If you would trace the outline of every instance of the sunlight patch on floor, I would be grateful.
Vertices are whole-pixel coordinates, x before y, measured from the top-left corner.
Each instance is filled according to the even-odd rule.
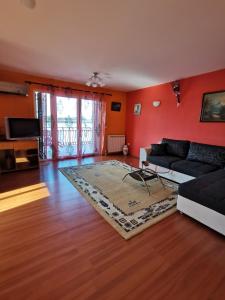
[[[32,185],[7,192],[3,193],[0,194],[0,212],[6,211],[35,201],[43,199],[49,196],[50,194],[48,189],[45,183],[40,183],[38,184]]]
[[[17,157],[16,159],[16,163],[27,163],[30,161],[25,157]]]

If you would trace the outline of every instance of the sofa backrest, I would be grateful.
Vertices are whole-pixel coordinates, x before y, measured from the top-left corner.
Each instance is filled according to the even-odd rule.
[[[188,141],[180,140],[176,140],[164,138],[162,139],[162,143],[166,143],[166,150],[169,155],[176,156],[183,158],[186,158],[187,155],[189,150],[190,142]]]
[[[187,158],[187,160],[196,161],[206,163],[223,167],[225,166],[225,147],[212,145],[191,142]]]

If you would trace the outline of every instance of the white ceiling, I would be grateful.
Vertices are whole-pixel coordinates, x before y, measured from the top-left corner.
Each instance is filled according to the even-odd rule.
[[[214,70],[225,68],[225,0],[36,0],[37,6],[33,11],[21,5],[21,0],[0,0],[0,67],[12,69],[29,73],[82,83],[86,82],[90,74],[94,71],[110,73],[111,77],[107,81],[107,87],[128,91],[170,81]]]

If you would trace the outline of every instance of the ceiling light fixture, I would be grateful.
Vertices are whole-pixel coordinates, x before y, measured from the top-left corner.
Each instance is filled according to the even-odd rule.
[[[101,77],[99,72],[93,72],[93,75],[90,77],[86,83],[86,85],[92,87],[96,88],[97,87],[101,87],[105,86],[105,84],[103,78]]]
[[[21,0],[22,6],[23,4],[26,8],[33,9],[34,9],[36,5],[36,1],[34,0]]]

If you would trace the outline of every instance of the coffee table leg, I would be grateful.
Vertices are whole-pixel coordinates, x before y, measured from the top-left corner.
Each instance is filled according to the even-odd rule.
[[[125,179],[130,173],[127,173],[122,179],[123,182]]]
[[[162,179],[156,172],[158,179],[163,187],[163,189],[166,189]]]
[[[141,175],[137,173],[137,174],[146,187],[149,194],[150,197],[150,191],[149,187],[146,182],[142,177]],[[129,174],[130,176],[130,173],[128,173],[123,177],[122,181],[122,183]]]
[[[150,190],[148,184],[145,182],[146,187],[148,191],[150,197]]]
[[[140,174],[136,174],[139,176],[146,187],[149,194],[150,197],[150,191],[149,187],[146,182],[142,177]]]

